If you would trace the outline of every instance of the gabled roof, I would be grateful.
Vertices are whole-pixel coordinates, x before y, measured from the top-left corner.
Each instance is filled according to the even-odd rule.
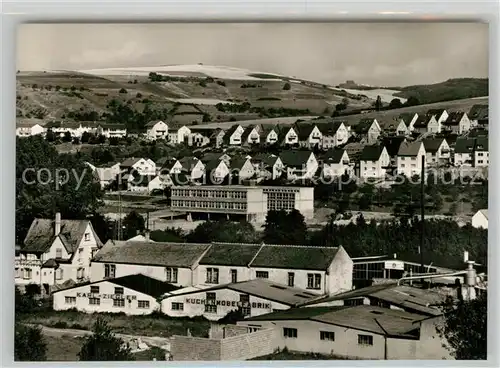
[[[251,126],[246,127],[242,134],[241,139],[242,142],[246,142],[248,138],[248,137],[251,133],[251,132],[255,130],[257,128],[253,125],[249,125]]]
[[[488,151],[489,149],[489,142],[488,137],[477,137],[475,140],[474,150],[477,151]]]
[[[19,121],[20,120],[16,121],[16,128],[30,128],[36,125],[40,125],[40,126],[44,127],[49,124],[44,124],[43,121],[33,120],[29,120]]]
[[[407,157],[415,157],[417,156],[419,151],[422,144],[422,142],[405,142],[401,144],[398,152],[398,156]]]
[[[473,149],[474,149],[475,141],[474,139],[462,138],[458,138],[456,141],[454,151],[456,153],[462,154],[465,153],[472,153]]]
[[[276,134],[277,132],[278,134],[279,130],[275,125],[266,124],[262,124],[261,127],[262,127],[261,132],[261,136],[266,137],[271,131],[275,131]]]
[[[207,162],[217,160],[221,161],[223,156],[225,155],[230,156],[225,153],[210,152],[206,152],[201,158],[202,163],[203,162]]]
[[[131,167],[142,159],[143,158],[139,158],[132,157],[128,158],[119,165],[122,167]]]
[[[384,146],[375,144],[376,145],[369,145],[364,147],[361,153],[360,157],[360,161],[378,161],[384,149]]]
[[[214,243],[210,249],[200,261],[199,263],[206,265],[248,266],[261,247],[261,244],[249,244],[227,243]]]
[[[470,119],[477,120],[481,120],[488,119],[489,111],[489,106],[485,104],[477,104],[472,106],[470,110],[468,115]]]
[[[403,113],[398,116],[398,119],[403,120],[406,125],[408,125],[413,119],[415,115],[415,114],[419,115],[417,114],[418,113]]]
[[[156,124],[161,122],[167,124],[161,120],[154,120],[156,121],[151,121],[146,124],[145,123],[145,127],[154,127]]]
[[[298,137],[300,141],[303,141],[307,140],[310,136],[315,127],[315,125],[314,124],[306,123],[295,123],[294,128],[294,129],[297,133]]]
[[[230,168],[234,170],[235,169],[241,170],[244,166],[250,159],[249,159],[242,157],[235,157],[237,158],[232,158],[230,162]]]
[[[251,158],[252,162],[257,163],[263,163],[265,166],[270,167],[274,166],[274,165],[279,158],[278,156],[271,154],[267,153],[263,153],[261,152]]]
[[[21,249],[23,252],[42,253],[48,251],[56,238],[55,233],[55,220],[35,218],[32,223],[25,239],[23,248]],[[69,254],[74,253],[77,249],[81,240],[83,237],[88,226],[90,226],[99,248],[102,244],[96,233],[95,233],[89,220],[61,220],[61,228],[58,236]]]
[[[113,130],[127,130],[126,126],[125,124],[111,123],[100,123],[97,125],[104,129]]]
[[[180,159],[179,161],[182,166],[183,170],[188,171],[190,171],[201,161],[195,157],[191,156],[187,156]]]
[[[311,151],[301,150],[283,150],[279,155],[280,158],[284,165],[290,167],[301,167],[305,166],[308,160],[313,153]]]
[[[125,241],[109,240],[104,246],[95,256],[92,262],[132,264],[143,265],[191,268],[204,254],[209,248],[211,244],[180,243]]]
[[[429,109],[426,114],[426,115],[430,116],[434,115],[437,118],[443,114],[446,110],[444,109]]]
[[[402,143],[405,142],[406,138],[404,137],[384,137],[382,141],[383,146],[387,149],[389,156],[393,157],[397,155],[399,151],[399,149]]]
[[[460,122],[466,113],[462,112],[451,112],[448,117],[446,121],[445,120],[444,125],[451,126],[455,126],[459,125]]]
[[[220,160],[213,160],[205,163],[205,169],[207,173],[207,174],[211,171],[217,169],[221,164],[227,166],[224,161]]]
[[[229,137],[241,126],[237,124],[234,124],[236,125],[232,125],[225,133],[225,136]]]
[[[323,159],[323,163],[328,164],[336,164],[341,162],[343,156],[346,151],[344,149],[340,149],[336,148],[338,149],[331,149],[326,152],[323,156],[322,159]]]
[[[415,323],[426,318],[424,316],[407,312],[374,306],[361,305],[354,307],[337,307],[295,308],[257,316],[245,319],[245,321],[262,321],[285,320],[309,320],[372,333],[388,336],[398,336],[418,339],[418,335],[412,334],[418,327]]]
[[[98,284],[103,282],[107,282],[145,294],[153,297],[158,298],[167,293],[180,289],[180,287],[140,274],[134,274],[112,279],[107,279],[91,282],[77,284],[68,288],[60,289],[53,292],[55,293],[85,286]]]
[[[319,247],[303,246],[281,245],[263,245],[261,249],[251,263],[251,267],[258,268],[285,268],[292,269],[315,270],[327,270],[340,248],[334,247]]]
[[[171,170],[173,167],[178,161],[177,159],[173,158],[167,158],[162,164],[161,162],[161,167],[162,171],[164,169]]]
[[[375,120],[374,118],[364,118],[360,120],[358,124],[352,126],[352,130],[357,134],[364,134],[368,133],[369,130]]]
[[[488,218],[488,209],[481,209],[477,211],[480,212],[484,215],[487,220]]]
[[[345,121],[335,120],[322,119],[320,120],[314,120],[320,124],[317,124],[318,128],[324,136],[331,136],[335,135],[342,124],[346,125],[347,124]]]
[[[427,128],[428,125],[433,115],[429,116],[425,115],[424,116],[420,115],[419,116],[415,122],[414,124],[414,128]]]
[[[424,147],[426,152],[432,153],[436,153],[439,149],[443,143],[443,141],[447,141],[443,138],[426,138],[428,139],[423,139]]]
[[[387,284],[377,284],[363,288],[349,291],[331,296],[329,296],[306,303],[303,305],[314,305],[318,304],[364,297],[368,297],[387,302],[395,306],[402,308],[406,310],[410,310],[414,313],[423,314],[431,316],[441,315],[442,311],[439,307],[446,299],[446,295],[431,289],[422,289],[404,285],[397,285],[396,282]]]

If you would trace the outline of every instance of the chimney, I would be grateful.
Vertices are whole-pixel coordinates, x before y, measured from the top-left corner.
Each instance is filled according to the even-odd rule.
[[[58,211],[55,216],[55,225],[54,236],[58,236],[60,234],[61,228],[61,215]]]

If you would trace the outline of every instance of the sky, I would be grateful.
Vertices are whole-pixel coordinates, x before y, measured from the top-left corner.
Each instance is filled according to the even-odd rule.
[[[488,77],[488,24],[482,23],[349,23],[181,23],[145,24],[27,24],[19,26],[17,44],[17,69],[22,71],[49,70],[76,70],[105,68],[153,66],[176,64],[191,64],[220,65],[291,76],[329,84],[337,84],[350,79],[360,83],[382,86],[399,86],[440,82],[450,78],[463,77]]]

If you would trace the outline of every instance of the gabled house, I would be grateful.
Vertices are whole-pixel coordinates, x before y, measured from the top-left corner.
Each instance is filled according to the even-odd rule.
[[[183,171],[183,166],[181,162],[175,158],[165,158],[158,161],[159,165],[157,167],[159,168],[158,173],[163,175],[168,174],[170,175],[179,174]]]
[[[488,209],[479,209],[473,216],[471,220],[471,225],[475,228],[489,229],[488,228]]]
[[[213,160],[205,163],[205,175],[207,183],[216,184],[220,184],[224,182],[229,176],[231,171],[229,165],[225,161],[219,160]]]
[[[163,139],[167,139],[168,137],[169,130],[168,129],[168,125],[164,122],[160,120],[156,120],[158,121],[153,121],[149,122],[145,125],[146,129],[146,135],[147,139],[152,140]]]
[[[282,174],[284,167],[283,163],[279,156],[273,154],[265,153],[260,153],[251,158],[251,160],[254,166],[256,174],[259,176],[268,176],[263,173],[269,173],[269,179],[273,180],[279,178]]]
[[[90,266],[91,260],[97,250],[102,247],[102,243],[93,228],[90,220],[62,220],[60,213],[56,213],[55,219],[47,219],[35,218],[32,223],[24,240],[23,245],[19,252],[19,256],[15,260],[15,285],[25,285],[30,284],[47,285],[44,291],[48,292],[51,286],[64,283],[70,281],[84,281],[90,277]]]
[[[236,145],[238,146],[242,144],[242,137],[244,130],[243,126],[236,124],[238,125],[234,125],[225,132],[223,139],[223,143],[226,145]]]
[[[464,112],[453,112],[449,114],[447,120],[443,124],[443,129],[454,134],[462,135],[467,132],[471,129],[471,123],[466,113]]]
[[[96,134],[105,136],[107,138],[122,138],[126,136],[127,134],[127,129],[125,125],[123,124],[101,123],[100,122],[97,126],[96,130]]]
[[[194,126],[190,126],[191,133],[188,138],[188,145],[191,146],[199,147],[203,147],[209,144],[210,144],[210,137],[217,131],[214,129],[206,128],[202,128]]]
[[[407,136],[410,134],[410,130],[406,124],[403,120],[399,120],[399,121],[395,127],[395,132],[396,136]]]
[[[200,160],[195,157],[182,157],[179,161],[182,167],[182,172],[186,173],[192,180],[197,180],[202,178],[205,173],[205,164]]]
[[[426,164],[433,164],[441,162],[449,162],[450,158],[450,148],[448,142],[443,138],[430,138],[422,140],[424,145],[426,153]]]
[[[260,130],[258,126],[251,125],[247,127],[246,127],[243,132],[241,136],[241,139],[242,145],[252,145],[259,144],[260,142]]]
[[[390,165],[390,157],[385,147],[381,145],[369,145],[364,147],[362,151],[360,156],[359,173],[359,177],[364,179],[373,178],[384,178],[386,174],[387,169]]]
[[[174,144],[189,144],[189,138],[191,134],[191,132],[190,128],[184,125],[179,125],[175,126],[176,125],[169,127],[168,135],[167,138],[169,143]]]
[[[415,175],[420,175],[422,168],[422,158],[424,158],[424,166],[426,163],[425,157],[426,153],[425,147],[423,142],[418,141],[416,142],[406,142],[402,143],[399,149],[396,162],[397,166],[397,175],[404,175],[409,178],[413,177]]]
[[[46,133],[46,128],[40,122],[32,121],[17,121],[16,124],[16,136],[21,137],[25,137],[38,135],[42,135]]]
[[[291,146],[298,145],[299,143],[299,139],[298,134],[294,128],[295,127],[288,126],[286,127],[282,127],[279,134],[279,141],[282,146]]]
[[[279,156],[286,170],[288,180],[303,179],[311,179],[316,173],[318,169],[319,164],[313,152],[309,151],[301,150],[286,150],[281,152]]]
[[[474,149],[475,141],[474,139],[464,138],[458,138],[455,144],[453,157],[454,157],[453,161],[455,166],[472,166],[473,160]]]
[[[224,161],[228,165],[231,159],[231,158],[227,153],[219,152],[207,152],[200,158],[202,162],[206,163],[210,161],[219,160]]]
[[[474,167],[485,167],[489,166],[489,156],[488,137],[479,137],[475,139],[473,159],[473,163]]]
[[[472,127],[485,126],[487,126],[489,112],[489,108],[487,104],[476,104],[471,107],[471,108],[468,115]]]
[[[414,128],[414,125],[417,120],[419,116],[417,113],[402,113],[404,114],[400,114],[397,120],[399,121],[403,121],[410,132],[412,132]]]
[[[419,116],[417,120],[414,124],[414,128],[413,131],[421,134],[428,133],[440,133],[441,131],[441,124],[437,121],[435,116],[434,115],[430,115],[430,116],[425,115],[423,116]]]
[[[376,119],[372,118],[366,118],[360,120],[358,124],[357,124],[352,127],[352,131],[359,137],[368,144],[372,145],[376,143],[381,133],[381,128],[379,124]]]
[[[239,181],[252,178],[255,174],[255,169],[252,163],[250,158],[242,157],[239,157],[231,159],[230,163],[231,177],[237,177]]]
[[[309,123],[297,123],[293,126],[298,135],[299,145],[300,147],[309,148],[317,147],[321,147],[322,139],[322,134],[317,125]]]
[[[449,115],[447,111],[444,109],[431,109],[427,111],[426,115],[430,117],[431,116],[435,116],[435,118],[438,123],[438,124],[442,124],[447,120]]]
[[[322,177],[327,178],[338,177],[346,174],[350,176],[352,175],[352,166],[347,151],[344,149],[337,149],[329,149],[325,154],[321,156],[321,167]]]
[[[349,136],[349,132],[346,125],[343,121],[333,121],[331,122],[323,122],[317,125],[320,130],[322,134],[322,141],[321,145],[322,149],[327,150],[338,146],[347,143]]]
[[[279,130],[276,126],[272,125],[263,125],[260,134],[260,142],[268,145],[272,145],[277,143],[278,142],[279,134]]]
[[[157,189],[161,189],[157,185],[158,182],[152,181],[159,175],[141,175],[135,172],[131,174],[124,174],[122,178],[122,183],[126,182],[127,186],[127,190],[133,192],[142,192],[149,193],[150,189],[148,188]]]
[[[128,173],[136,172],[141,175],[156,175],[156,166],[155,162],[150,159],[140,158],[136,158],[132,157],[127,159],[120,164],[120,171]]]

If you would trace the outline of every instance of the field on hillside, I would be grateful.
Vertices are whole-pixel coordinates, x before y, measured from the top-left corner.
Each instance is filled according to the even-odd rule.
[[[234,75],[229,78],[208,79],[201,74],[189,75],[185,77],[173,77],[165,81],[150,81],[147,74],[132,75],[120,73],[104,76],[72,72],[18,72],[17,77],[17,118],[37,118],[47,120],[62,119],[69,120],[68,112],[97,112],[102,119],[102,113],[110,111],[108,105],[114,99],[131,107],[135,110],[142,112],[147,104],[152,109],[171,110],[176,102],[195,104],[202,112],[209,113],[212,121],[229,121],[232,116],[238,120],[256,118],[260,115],[250,113],[243,117],[236,113],[217,111],[214,105],[219,102],[236,103],[249,102],[251,106],[269,109],[294,109],[309,110],[311,114],[332,114],[336,104],[341,103],[346,96],[345,92],[333,90],[324,85],[312,82],[290,83],[290,89],[284,89],[287,79],[280,80],[268,78],[263,79],[243,80],[234,79]],[[371,106],[374,101],[368,98],[347,94],[350,108],[365,108]],[[180,123],[188,124],[195,120],[189,117],[178,119]]]

